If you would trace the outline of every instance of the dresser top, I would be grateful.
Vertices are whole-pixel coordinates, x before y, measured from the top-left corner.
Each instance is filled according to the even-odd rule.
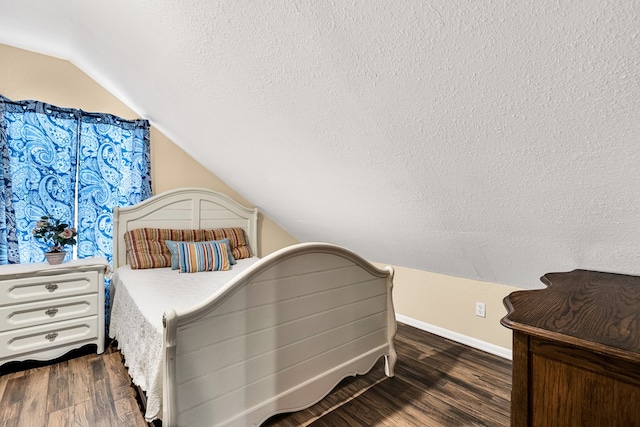
[[[98,270],[103,269],[102,271],[107,272],[111,269],[108,261],[104,258],[93,257],[81,259],[72,260],[56,265],[50,265],[46,262],[40,263],[11,264],[5,265],[0,265],[0,280],[11,278],[18,276],[46,274],[61,274],[69,272],[79,271]]]
[[[548,286],[540,290],[515,291],[505,298],[504,303],[509,313],[500,321],[504,326],[524,333],[582,346],[591,350],[635,360],[640,360],[640,277],[585,270],[575,270],[570,272],[545,274],[540,280]]]

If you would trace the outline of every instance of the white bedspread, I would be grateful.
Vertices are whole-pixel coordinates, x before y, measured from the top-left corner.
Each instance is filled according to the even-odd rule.
[[[118,346],[125,358],[125,364],[134,383],[146,391],[147,399],[147,407],[145,418],[149,421],[162,417],[162,353],[163,333],[162,318],[165,311],[171,308],[178,310],[187,309],[206,299],[234,277],[254,264],[260,258],[239,259],[231,270],[222,272],[182,273],[168,268],[133,270],[127,265],[119,268],[113,275],[111,285],[113,299],[109,332],[109,337],[117,339]]]

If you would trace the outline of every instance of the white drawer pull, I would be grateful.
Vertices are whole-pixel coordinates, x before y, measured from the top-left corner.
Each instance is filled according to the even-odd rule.
[[[52,341],[56,339],[55,338],[59,335],[58,334],[57,332],[53,332],[48,334],[44,338]]]
[[[47,283],[46,285],[45,283],[45,288],[50,291],[52,292],[56,290],[58,287],[59,286],[55,283]]]
[[[57,308],[50,308],[45,311],[45,314],[52,317],[59,311]]]

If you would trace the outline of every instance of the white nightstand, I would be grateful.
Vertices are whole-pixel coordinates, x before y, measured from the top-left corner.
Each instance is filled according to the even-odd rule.
[[[0,266],[0,366],[11,361],[36,360],[49,360],[59,357],[71,350],[90,344],[97,344],[97,353],[104,352],[105,329],[104,320],[104,277],[109,268],[107,260],[103,258],[88,258],[80,260],[74,260],[58,265],[51,265],[44,263],[5,265]]]

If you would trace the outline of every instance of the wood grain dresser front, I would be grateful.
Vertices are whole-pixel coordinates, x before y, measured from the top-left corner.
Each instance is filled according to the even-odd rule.
[[[513,376],[511,410],[511,426],[640,426],[640,277],[583,270],[576,270],[571,272],[546,274],[541,280],[548,285],[548,289],[513,292],[504,301],[509,313],[500,323],[513,330]]]

